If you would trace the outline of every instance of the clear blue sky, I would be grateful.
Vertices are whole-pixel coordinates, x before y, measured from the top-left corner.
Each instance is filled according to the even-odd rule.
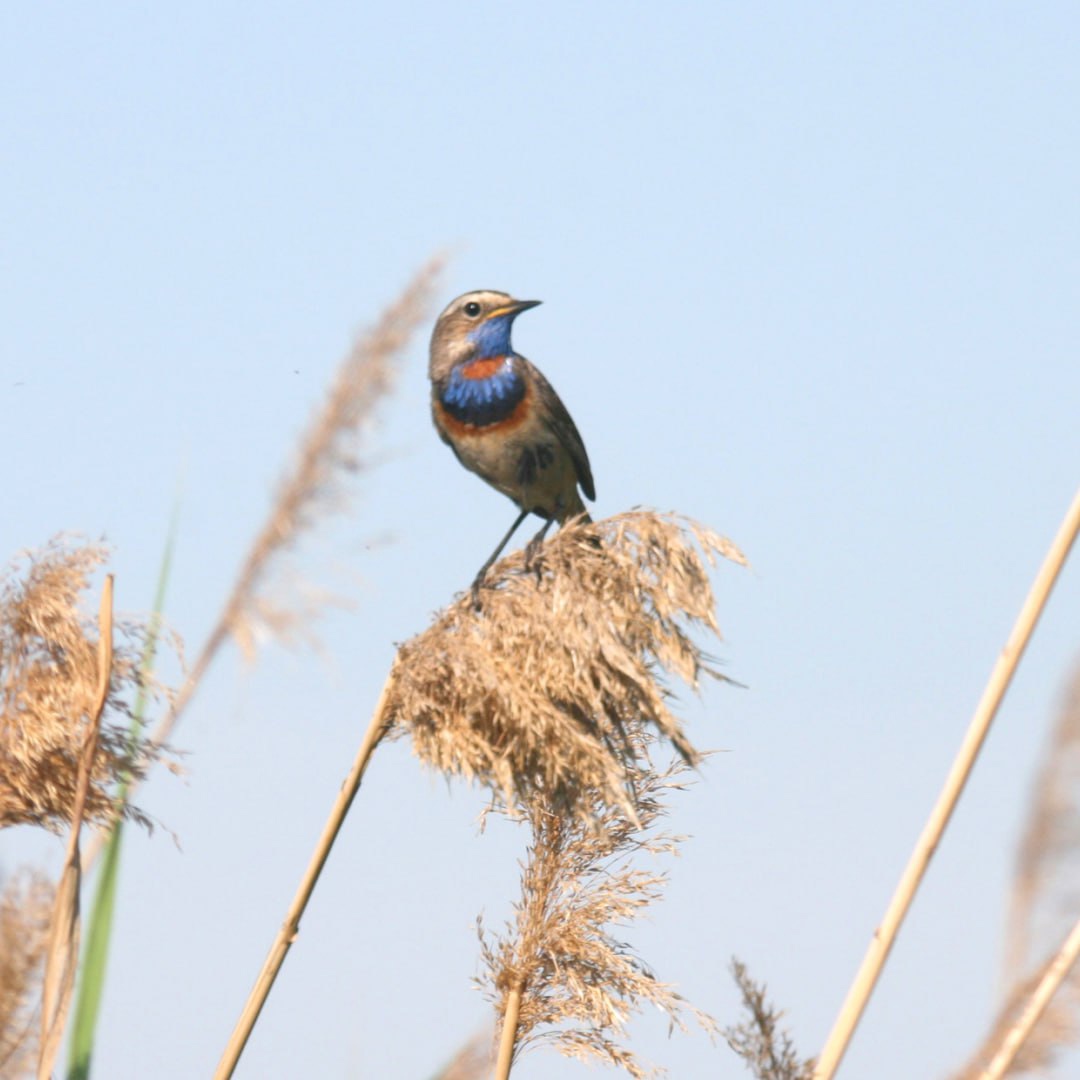
[[[546,302],[518,322],[514,344],[543,368],[575,416],[592,458],[601,516],[640,504],[687,513],[736,539],[755,567],[716,571],[726,666],[748,689],[714,688],[684,706],[695,742],[724,749],[678,806],[672,824],[693,836],[651,921],[625,935],[662,976],[725,1023],[737,1017],[727,962],[736,953],[785,1008],[803,1054],[819,1050],[1022,599],[1080,477],[1080,18],[1073,4],[553,4],[347,4],[8,6],[0,16],[3,154],[0,236],[0,387],[7,455],[2,556],[71,529],[112,542],[119,608],[147,610],[174,496],[182,482],[182,521],[167,613],[192,650],[201,643],[299,434],[349,341],[435,249],[453,251],[438,301],[483,286]],[[177,732],[189,777],[157,776],[143,801],[179,837],[130,838],[97,1069],[112,1080],[209,1074],[283,913],[399,642],[463,587],[511,518],[511,504],[460,469],[429,427],[424,335],[412,342],[398,392],[383,410],[353,513],[306,550],[304,570],[320,582],[358,575],[357,608],[322,623],[325,658],[268,648],[251,672],[229,650]],[[522,837],[509,828],[476,836],[480,796],[427,775],[399,743],[378,755],[239,1073],[243,1077],[423,1078],[489,1015],[469,981],[476,969],[475,914],[497,922],[514,892]],[[944,1075],[982,1035],[995,1003],[1006,888],[1035,760],[1079,641],[1080,570],[1068,569],[854,1045],[844,1076],[897,1080]],[[634,1045],[681,1080],[743,1076],[739,1062],[700,1035],[674,1039],[650,1016]],[[520,1078],[586,1076],[583,1067],[543,1053],[524,1059]],[[3,837],[2,868],[47,847],[30,836]]]

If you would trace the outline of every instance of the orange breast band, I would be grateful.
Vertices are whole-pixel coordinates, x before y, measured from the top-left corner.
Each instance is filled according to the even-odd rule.
[[[503,364],[506,356],[496,356],[477,359],[462,366],[460,370],[462,377],[473,380],[487,378],[495,374]]]

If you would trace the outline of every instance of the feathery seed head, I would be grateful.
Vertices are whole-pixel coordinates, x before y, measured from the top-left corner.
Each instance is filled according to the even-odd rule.
[[[626,771],[642,762],[642,743],[632,737],[636,725],[646,724],[672,743],[684,760],[694,765],[700,757],[670,709],[665,677],[673,674],[693,688],[704,673],[720,677],[690,631],[697,627],[719,636],[707,566],[717,554],[743,564],[744,558],[730,542],[700,526],[671,515],[636,510],[587,526],[565,528],[543,547],[541,556],[528,571],[520,551],[502,559],[489,573],[479,614],[466,595],[447,607],[429,629],[402,646],[388,704],[392,735],[410,734],[415,754],[435,768],[488,786],[496,802],[512,810],[540,793],[553,810],[592,820],[603,807],[615,806],[633,820],[635,811]]]
[[[81,752],[98,677],[97,633],[95,623],[80,610],[81,595],[90,587],[91,576],[106,560],[107,550],[99,544],[76,544],[58,538],[40,551],[28,554],[0,579],[0,827],[30,823],[57,830],[69,827]],[[87,822],[110,822],[114,809],[113,786],[125,775],[140,775],[153,755],[146,745],[132,745],[127,731],[134,696],[142,681],[138,661],[149,629],[137,621],[117,623],[112,674],[85,813]],[[128,807],[124,814],[146,825],[148,820],[136,810]],[[122,719],[122,727],[109,720]]]

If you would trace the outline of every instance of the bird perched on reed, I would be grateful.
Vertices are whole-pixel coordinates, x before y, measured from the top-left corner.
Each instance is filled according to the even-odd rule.
[[[541,302],[516,300],[504,292],[482,290],[466,293],[452,301],[437,319],[431,342],[429,372],[432,388],[432,411],[435,428],[462,464],[512,500],[521,512],[477,575],[472,587],[475,600],[485,574],[526,516],[533,512],[546,522],[527,547],[527,557],[533,558],[552,522],[580,516],[585,523],[590,520],[577,488],[592,501],[596,495],[585,445],[567,409],[539,370],[511,347],[511,329],[516,316]]]

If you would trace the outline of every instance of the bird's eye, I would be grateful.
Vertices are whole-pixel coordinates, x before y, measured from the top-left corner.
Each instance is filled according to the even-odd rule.
[[[464,307],[464,311],[467,316],[471,317],[475,317],[480,314],[481,308],[480,304],[474,301],[467,303]]]

